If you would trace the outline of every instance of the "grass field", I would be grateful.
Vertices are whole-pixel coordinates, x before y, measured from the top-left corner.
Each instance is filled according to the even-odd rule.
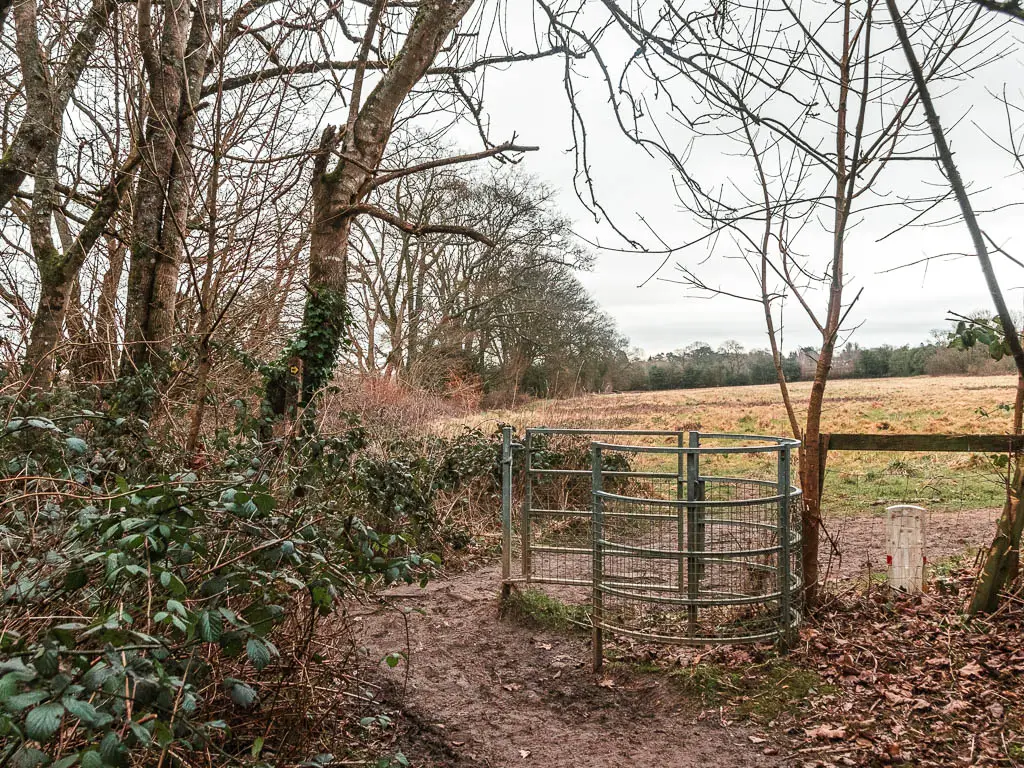
[[[790,434],[777,386],[761,386],[594,395],[565,400],[535,400],[511,409],[484,412],[459,420],[457,424],[492,428],[499,423],[512,423],[516,428],[548,426],[618,429],[694,429],[706,432],[733,432],[774,435]],[[1009,430],[1016,381],[1014,376],[988,377],[919,377],[902,379],[844,380],[829,383],[823,417],[823,431],[865,433],[888,432],[939,433],[1002,433]],[[830,453],[824,501],[827,514],[881,512],[888,503],[920,503],[934,510],[972,509],[1001,506],[1004,493],[1004,476],[989,456],[973,454],[869,453]],[[790,389],[799,410],[806,401],[810,383],[795,383]]]

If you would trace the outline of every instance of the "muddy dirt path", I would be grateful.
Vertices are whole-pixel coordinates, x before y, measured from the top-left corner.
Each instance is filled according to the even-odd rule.
[[[766,743],[741,725],[723,723],[719,712],[701,713],[698,703],[678,690],[670,676],[641,673],[636,667],[611,665],[609,673],[596,677],[590,670],[589,634],[583,632],[544,630],[498,616],[499,571],[496,564],[430,583],[427,588],[402,587],[386,593],[393,607],[357,618],[350,626],[371,665],[392,652],[403,652],[410,638],[408,669],[404,662],[389,671],[382,665],[387,700],[402,712],[399,744],[417,768],[521,766],[525,768],[652,766],[659,768],[756,768],[793,764],[783,756],[764,754]],[[868,570],[885,571],[884,511],[832,520],[829,529],[844,553],[843,562],[832,562],[831,577],[847,582],[866,577]],[[999,510],[985,509],[930,513],[927,532],[929,560],[935,562],[988,542]],[[547,592],[569,603],[586,602],[586,592],[548,587]]]
[[[741,726],[723,725],[717,716],[702,716],[693,703],[675,691],[669,678],[617,668],[600,677],[591,673],[588,636],[584,633],[544,631],[498,616],[499,571],[490,566],[427,586],[391,590],[388,598],[407,611],[391,610],[360,619],[352,629],[372,660],[405,648],[406,636],[413,638],[408,671],[403,663],[384,673],[389,679],[389,695],[405,712],[401,745],[416,767],[459,766],[545,768],[576,766],[607,768],[636,765],[663,768],[732,768],[782,765],[778,758],[764,755]]]

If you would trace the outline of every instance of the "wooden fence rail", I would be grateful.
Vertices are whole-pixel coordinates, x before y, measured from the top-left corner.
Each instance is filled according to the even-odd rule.
[[[901,451],[946,452],[1019,453],[1024,451],[1024,435],[994,434],[906,434],[886,433],[870,434],[830,433],[822,435],[822,441],[827,450],[852,451]]]
[[[829,451],[883,451],[1014,453],[1024,453],[1024,435],[996,434],[908,434],[886,433],[868,434],[846,433],[822,433],[821,438],[821,449],[819,455],[819,488],[823,488],[828,455]]]

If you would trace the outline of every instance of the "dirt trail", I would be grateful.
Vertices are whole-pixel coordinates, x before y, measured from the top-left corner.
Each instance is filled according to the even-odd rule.
[[[407,713],[403,747],[415,766],[522,766],[526,768],[652,766],[663,768],[732,768],[782,765],[778,758],[762,755],[741,726],[724,726],[714,718],[699,719],[693,704],[673,689],[670,678],[619,669],[599,678],[590,671],[588,637],[582,633],[547,632],[498,617],[499,573],[491,566],[420,588],[402,588],[389,592],[390,599],[410,612],[386,611],[360,620],[353,628],[373,659],[406,647],[406,619],[412,644],[407,682],[404,663],[384,674],[390,679],[391,694]]]
[[[886,571],[885,548],[885,511],[879,507],[877,514],[851,515],[834,518],[826,521],[828,533],[834,538],[843,557],[830,563],[829,578],[843,580],[865,578],[869,569],[873,572]],[[929,510],[925,528],[927,556],[930,563],[939,564],[945,559],[985,546],[991,542],[1001,510],[993,508],[945,511]],[[822,541],[822,574],[828,569],[826,543]]]
[[[682,694],[667,675],[645,674],[625,664],[600,677],[591,672],[588,634],[540,629],[498,617],[499,572],[496,566],[488,566],[448,579],[439,579],[424,589],[406,586],[387,592],[394,609],[383,610],[353,621],[355,640],[374,662],[393,652],[405,650],[408,637],[412,641],[408,665],[381,672],[387,683],[386,699],[404,712],[400,745],[417,768],[521,766],[525,768],[651,766],[662,768],[757,768],[790,764],[782,757],[766,756],[750,739],[752,732],[737,724],[724,725],[716,712],[703,717],[693,699]],[[847,579],[865,577],[869,562],[874,570],[884,570],[884,517],[881,513],[833,519],[830,530],[844,552],[842,563],[833,563],[832,578]],[[933,562],[989,541],[998,509],[931,512],[928,523],[928,558]],[[586,601],[586,593],[550,587],[548,593],[570,602]]]

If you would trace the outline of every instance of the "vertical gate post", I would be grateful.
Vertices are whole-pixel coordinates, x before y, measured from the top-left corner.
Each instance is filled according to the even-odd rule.
[[[780,602],[780,635],[784,645],[788,644],[791,624],[791,592],[792,591],[790,525],[791,477],[791,449],[789,445],[782,445],[778,455],[778,490],[779,502],[777,524],[778,529],[779,551],[778,573]]]
[[[593,670],[598,673],[603,667],[603,595],[601,589],[603,574],[603,499],[601,495],[602,486],[601,448],[599,444],[591,443],[592,485],[592,548],[593,552],[592,567],[592,636]]]
[[[679,592],[685,591],[687,581],[686,576],[687,558],[682,554],[686,540],[687,518],[688,510],[681,504],[677,504],[676,508],[677,520],[677,543],[676,548],[678,552],[677,587]],[[684,449],[684,434],[681,430],[677,436],[677,446],[678,450],[677,457],[676,500],[680,502],[687,498],[686,455]]]
[[[522,510],[521,529],[522,578],[525,583],[529,584],[531,573],[531,553],[530,549],[531,539],[530,522],[531,518],[532,494],[532,432],[528,428],[525,433],[524,450],[525,455],[524,468],[525,477],[524,484],[524,497]]]
[[[689,554],[687,561],[687,586],[688,598],[691,602],[687,609],[690,637],[696,636],[696,626],[698,610],[695,603],[699,597],[699,585],[701,574],[701,568],[695,553],[703,549],[703,524],[701,510],[697,506],[690,504],[687,508],[687,534],[686,547]],[[686,453],[687,484],[687,501],[692,502],[698,500],[700,470],[698,453],[691,451]],[[700,433],[692,430],[689,434],[689,448],[694,449],[700,447]]]
[[[511,587],[511,565],[512,531],[511,509],[512,501],[512,426],[502,426],[501,468],[501,514],[502,536],[502,579],[501,596],[503,600],[509,596]]]

